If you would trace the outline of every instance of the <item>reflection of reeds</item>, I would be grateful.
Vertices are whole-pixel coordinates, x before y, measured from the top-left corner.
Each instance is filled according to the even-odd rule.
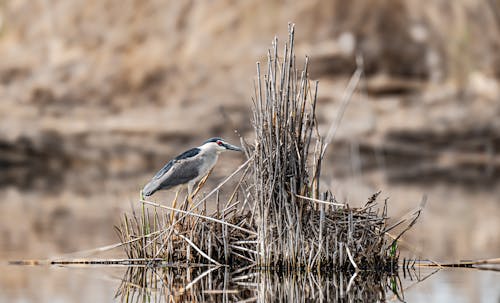
[[[217,267],[175,268],[163,267],[130,267],[127,271],[115,295],[123,302],[305,302],[312,300],[328,302],[343,300],[361,302],[386,301],[388,293],[393,293],[395,297],[402,298],[402,286],[397,275],[389,275],[385,273],[367,272],[347,274],[341,272],[324,275],[319,275],[308,273],[295,273],[282,275],[275,272],[267,272],[246,270],[229,272],[228,268]]]
[[[183,268],[161,267],[129,267],[126,272],[118,289],[115,296],[120,298],[122,302],[223,302],[235,302],[253,296],[254,289],[245,289],[232,282],[230,278],[230,274],[228,270],[220,267],[193,267]]]
[[[313,299],[320,302],[335,302],[345,300],[348,302],[383,302],[387,300],[386,295],[387,291],[391,290],[396,296],[400,296],[401,289],[401,285],[398,281],[398,277],[384,273],[380,274],[373,272],[365,272],[362,274],[347,275],[341,272],[325,275],[303,274],[281,276],[275,273],[258,275],[259,281],[259,298],[258,302],[306,302]]]
[[[294,27],[289,26],[289,39],[280,58],[276,38],[268,55],[268,62],[263,76],[258,63],[256,87],[253,111],[253,124],[256,139],[254,144],[243,143],[248,159],[237,171],[243,171],[228,200],[223,203],[216,194],[217,211],[209,215],[202,203],[206,203],[207,196],[197,203],[195,209],[185,210],[177,209],[143,200],[143,213],[125,217],[118,231],[129,258],[155,260],[159,258],[169,263],[226,265],[237,267],[256,265],[282,272],[306,271],[311,272],[349,271],[363,269],[390,271],[397,266],[396,240],[387,238],[387,213],[386,204],[377,203],[378,193],[374,194],[362,208],[354,209],[337,201],[330,191],[320,192],[320,180],[323,158],[327,144],[320,135],[316,122],[317,83],[311,84],[308,75],[308,61],[307,57],[302,72],[297,69],[294,51]],[[418,212],[398,222],[414,224]],[[177,212],[177,216],[167,216],[171,210]]]

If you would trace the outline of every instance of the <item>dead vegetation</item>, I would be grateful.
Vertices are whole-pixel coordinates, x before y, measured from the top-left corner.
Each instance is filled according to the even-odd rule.
[[[225,185],[225,181],[187,210],[176,209],[148,201],[143,201],[142,213],[134,213],[130,216],[124,216],[122,223],[117,230],[129,258],[150,264],[166,262],[171,265],[196,265],[202,264],[225,265],[235,268],[254,266],[280,272],[321,272],[363,270],[392,271],[398,267],[397,237],[389,237],[387,232],[395,226],[388,226],[387,205],[378,201],[379,193],[375,194],[366,201],[364,207],[355,209],[336,200],[332,192],[320,190],[322,161],[332,136],[322,137],[317,127],[316,114],[318,83],[309,81],[308,74],[309,58],[299,70],[294,52],[294,28],[292,24],[289,29],[289,39],[281,52],[275,38],[265,68],[258,64],[253,113],[253,125],[255,132],[255,142],[250,144],[242,140],[248,160],[226,180],[238,175],[240,180],[227,191],[231,193],[226,201],[220,201],[219,190]],[[406,224],[410,227],[419,215],[417,211],[396,224]],[[208,214],[206,204],[211,197],[218,207],[215,212]]]

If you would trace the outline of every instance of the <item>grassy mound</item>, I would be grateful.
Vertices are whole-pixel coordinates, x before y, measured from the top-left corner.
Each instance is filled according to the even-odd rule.
[[[308,57],[301,71],[296,65],[294,50],[294,26],[289,26],[289,39],[279,56],[277,38],[268,52],[267,66],[263,68],[258,62],[253,111],[253,127],[255,131],[254,144],[241,140],[248,160],[229,178],[239,175],[239,180],[231,189],[232,194],[223,204],[218,197],[218,192],[225,182],[186,210],[173,208],[148,201],[143,201],[143,212],[124,218],[123,223],[117,229],[129,258],[173,265],[188,265],[204,264],[227,265],[235,268],[251,266],[265,267],[282,272],[294,271],[321,272],[336,270],[342,271],[363,269],[391,271],[397,267],[398,256],[395,239],[387,236],[387,212],[386,203],[377,201],[379,193],[374,194],[362,208],[354,209],[336,200],[331,191],[320,192],[320,181],[323,158],[328,144],[318,131],[316,114],[318,83],[310,81],[308,74]],[[206,203],[212,197],[217,205],[217,211],[207,214]]]

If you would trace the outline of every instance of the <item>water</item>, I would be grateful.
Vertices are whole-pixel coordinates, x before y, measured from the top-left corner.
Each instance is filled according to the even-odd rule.
[[[440,271],[423,281],[416,283],[412,286],[408,285],[409,288],[405,291],[405,299],[409,302],[487,302],[497,303],[500,302],[500,272],[488,271],[483,271],[471,269],[448,269]]]
[[[58,196],[36,192],[23,193],[14,189],[0,190],[0,260],[51,258],[58,258],[68,252],[79,252],[117,242],[112,226],[117,223],[122,214],[130,211],[130,205],[136,205],[137,191],[126,193],[117,188],[117,194],[93,195],[65,192]],[[416,206],[411,201],[419,201],[422,193],[427,193],[430,198],[422,217],[404,239],[411,249],[402,253],[406,256],[416,256],[415,251],[422,251],[421,258],[427,257],[443,262],[465,259],[488,259],[499,255],[498,237],[499,197],[500,187],[488,192],[436,185],[427,188],[391,187],[389,206],[394,212],[393,219]],[[385,297],[387,301],[399,301],[390,288],[390,283],[364,283],[361,277],[354,278],[350,293],[346,292],[351,276],[337,277],[342,283],[312,277],[305,280],[276,278],[234,283],[219,270],[197,281],[190,290],[177,298],[173,292],[178,287],[184,287],[197,278],[197,273],[168,275],[169,287],[153,287],[148,298],[165,300],[165,295],[170,293],[180,301],[210,301],[215,302],[244,300],[265,302],[270,301],[334,301],[340,297],[349,302],[359,297],[361,301]],[[128,268],[103,266],[81,267],[8,266],[0,264],[0,302],[109,302],[125,300],[124,292],[119,290]],[[462,269],[441,271],[418,283],[400,275],[405,302],[500,302],[500,273]],[[357,183],[353,187],[362,197],[350,199],[356,201],[368,196],[374,191]],[[133,296],[129,296],[129,302],[142,302],[142,294],[137,290]],[[129,282],[130,289],[135,289],[143,283]],[[421,279],[433,271],[421,270],[420,275]],[[204,288],[200,287],[208,278],[213,281]],[[157,200],[168,200],[166,193]],[[108,257],[117,258],[115,252]],[[340,187],[349,188],[344,182]]]
[[[377,279],[370,275],[359,274],[351,280],[352,275],[334,275],[327,277],[312,275],[281,276],[250,271],[230,272],[224,268],[198,268],[175,270],[162,268],[152,269],[105,266],[66,267],[50,266],[22,266],[2,265],[0,269],[2,274],[0,280],[0,302],[111,302],[115,301],[136,302],[168,302],[172,299],[178,302],[233,302],[247,300],[246,302],[295,302],[370,301],[385,300],[389,302],[398,302],[398,296],[390,289],[399,284],[399,296],[407,302],[500,302],[500,272],[465,269],[447,269],[436,272],[430,269],[415,270],[411,279],[400,274],[400,285],[397,278],[386,277]]]

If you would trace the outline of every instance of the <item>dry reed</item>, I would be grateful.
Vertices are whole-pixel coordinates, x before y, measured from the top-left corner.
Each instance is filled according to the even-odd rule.
[[[391,271],[397,268],[398,255],[396,243],[399,236],[391,239],[387,234],[387,205],[378,201],[379,192],[369,198],[364,207],[355,209],[337,201],[330,191],[320,192],[320,181],[324,152],[329,142],[324,141],[317,128],[316,114],[318,83],[310,81],[308,73],[309,59],[306,58],[302,70],[298,70],[294,50],[294,25],[289,26],[289,38],[280,56],[277,38],[273,42],[272,49],[268,51],[267,66],[263,69],[258,62],[253,111],[253,125],[255,132],[255,144],[242,141],[248,160],[239,170],[240,174],[239,181],[230,189],[231,195],[224,203],[219,200],[219,187],[214,192],[217,211],[208,215],[206,210],[207,196],[196,204],[196,208],[184,211],[143,200],[143,213],[125,217],[117,230],[129,259],[147,260],[151,264],[166,262],[180,266],[199,264],[226,265],[234,268],[256,266],[278,272],[318,272],[371,270],[382,271]],[[417,212],[400,222],[411,226],[418,216]],[[170,216],[170,211],[177,212],[177,217]]]

